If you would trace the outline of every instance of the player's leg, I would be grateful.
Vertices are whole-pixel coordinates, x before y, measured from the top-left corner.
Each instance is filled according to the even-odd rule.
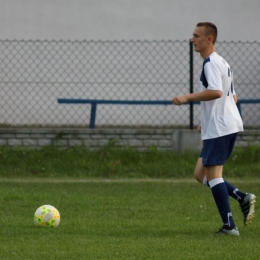
[[[248,225],[252,220],[254,216],[254,209],[256,200],[256,196],[253,194],[248,193],[244,193],[240,191],[232,185],[230,183],[226,183],[227,187],[230,191],[231,196],[235,198],[239,201],[242,213],[243,213],[244,219],[244,225]],[[228,143],[226,159],[228,159],[232,152],[234,147],[237,136],[237,133],[235,134],[228,135],[226,139]]]
[[[204,185],[209,187],[208,180],[206,176],[207,174],[207,168],[202,166],[204,165],[202,163],[202,158],[200,157],[197,162],[194,172],[194,176],[196,180]],[[244,199],[244,198],[247,194],[241,191],[236,187],[231,184],[224,179],[224,181],[227,187],[229,195],[230,196],[237,200],[240,204]]]
[[[200,157],[197,162],[196,167],[195,165],[194,175],[195,179],[199,182],[207,186],[208,186],[207,184],[206,173],[207,169],[204,167],[203,166],[202,161],[202,157]]]
[[[244,218],[244,225],[246,225],[250,224],[254,216],[254,209],[256,200],[256,196],[254,194],[248,193],[241,191],[236,187],[230,183],[228,181],[224,180],[225,183],[228,191],[229,196],[230,196],[235,199],[240,203],[241,210],[243,214]],[[209,187],[209,184],[206,176],[207,174],[207,168],[203,166],[202,158],[201,156],[198,160],[194,171],[194,175],[197,181]],[[232,134],[234,135],[227,136],[228,140],[228,145],[226,151],[225,160],[228,159],[231,154],[233,150],[237,134]],[[202,155],[203,153],[203,149],[201,153]]]
[[[229,202],[229,195],[227,187],[223,178],[222,177],[223,166],[225,162],[226,156],[226,149],[228,145],[230,137],[221,137],[217,138],[204,140],[204,146],[201,153],[202,160],[202,164],[206,169],[206,177],[219,212],[223,222],[223,226],[217,233],[224,234],[239,235],[239,232],[236,227],[232,214]]]
[[[224,179],[223,179],[227,188],[229,196],[235,199],[240,203],[240,207],[243,214],[244,220],[244,225],[247,225],[251,223],[254,216],[256,197],[254,194],[249,193],[245,193],[241,191],[230,183]],[[209,183],[207,179],[206,174],[204,176],[204,172],[206,172],[205,167],[201,167],[204,169],[202,170],[198,170],[202,168],[198,166],[201,164],[198,162],[194,172],[195,177],[197,181],[208,187],[209,187]]]
[[[207,170],[207,177],[212,193],[223,223],[223,226],[219,229],[218,234],[222,234],[239,235],[239,232],[235,224],[232,214],[229,202],[229,197],[227,188],[223,179],[222,176],[223,165],[216,165],[212,166],[206,166]]]

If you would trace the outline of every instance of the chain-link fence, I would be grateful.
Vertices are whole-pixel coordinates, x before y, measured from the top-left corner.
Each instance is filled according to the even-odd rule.
[[[57,103],[57,98],[71,98],[129,100],[170,100],[176,95],[184,94],[190,92],[190,68],[189,41],[53,41],[43,41],[5,40],[0,42],[0,86],[1,99],[0,126],[53,127],[88,127],[91,109],[90,104],[78,105],[62,105]],[[189,105],[180,106],[146,105],[97,105],[96,126],[101,127],[189,127],[191,115]],[[221,42],[216,45],[217,52],[229,62],[234,72],[235,86],[239,99],[260,99],[260,43]],[[244,124],[248,127],[260,127],[260,104],[244,104],[242,108]],[[194,91],[199,91],[199,78],[203,62],[199,55],[194,53]],[[199,105],[194,105],[193,113],[194,125],[199,124]]]
[[[216,51],[227,60],[231,67],[234,74],[234,80],[235,90],[239,100],[244,99],[260,99],[260,42],[218,42],[216,45]],[[260,127],[260,103],[256,104],[246,104],[242,105],[242,113],[244,125],[248,128],[255,128]],[[201,72],[202,65],[202,61],[199,54],[194,53],[194,91],[199,91],[198,79]],[[198,119],[198,116],[194,117]]]

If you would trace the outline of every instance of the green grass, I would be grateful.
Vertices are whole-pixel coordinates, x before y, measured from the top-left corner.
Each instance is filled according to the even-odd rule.
[[[242,215],[236,201],[230,199],[234,218],[240,230],[241,237],[216,236],[212,235],[222,224],[211,194],[210,189],[195,182],[192,178],[192,173],[199,154],[195,152],[176,153],[159,151],[153,147],[141,153],[130,148],[120,149],[110,145],[94,152],[76,147],[64,150],[47,147],[43,149],[0,148],[0,260],[58,259],[125,260],[132,259],[151,260],[226,259],[259,259],[259,233],[260,223],[258,206],[256,210],[256,217],[251,226],[243,227]],[[258,197],[260,164],[260,147],[255,146],[246,148],[236,148],[225,166],[224,176],[236,184],[242,190],[255,193]],[[61,216],[61,222],[58,228],[39,228],[34,226],[33,217],[35,210],[43,204],[51,204],[59,209]]]
[[[231,200],[234,218],[240,230],[240,237],[212,235],[222,224],[209,188],[190,180],[130,180],[102,180],[80,179],[70,183],[68,179],[45,180],[36,178],[29,180],[9,178],[0,180],[0,260],[15,259],[19,260],[42,259],[78,259],[126,260],[130,259],[155,260],[220,259],[231,260],[246,259],[259,259],[259,232],[260,224],[258,207],[256,210],[256,217],[251,225],[244,227],[242,223],[242,215],[235,200]],[[59,209],[61,216],[61,224],[56,228],[43,228],[35,227],[33,223],[33,215],[36,209],[43,204],[51,204]],[[252,182],[236,182],[242,190],[253,192],[257,195],[259,188],[259,180]]]
[[[64,150],[51,147],[47,147],[41,150],[37,149],[11,148],[0,148],[0,177],[15,177],[19,176],[28,177],[53,177],[57,178],[66,176],[71,177],[111,178],[178,178],[191,177],[198,157],[200,153],[188,151],[179,153],[175,152],[165,152],[159,151],[153,146],[145,152],[139,152],[131,148],[120,149],[115,146],[108,144],[108,145],[96,151],[91,151],[77,147]],[[260,147],[256,146],[245,148],[237,148],[233,153],[227,162],[224,168],[224,176],[229,177],[258,177],[260,170]]]

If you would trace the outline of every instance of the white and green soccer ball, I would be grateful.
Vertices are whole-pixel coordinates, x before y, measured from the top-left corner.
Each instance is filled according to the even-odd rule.
[[[50,205],[43,205],[37,209],[34,215],[34,223],[37,227],[38,226],[57,227],[59,225],[60,221],[60,214],[58,210],[54,207]]]

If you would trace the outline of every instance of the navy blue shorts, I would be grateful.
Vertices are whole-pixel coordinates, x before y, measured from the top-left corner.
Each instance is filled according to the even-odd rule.
[[[201,152],[200,157],[202,158],[202,162],[204,167],[207,166],[224,165],[225,161],[228,159],[231,154],[233,150],[236,139],[238,134],[234,133],[235,134],[232,134],[216,138],[204,140],[203,144],[203,148]]]

